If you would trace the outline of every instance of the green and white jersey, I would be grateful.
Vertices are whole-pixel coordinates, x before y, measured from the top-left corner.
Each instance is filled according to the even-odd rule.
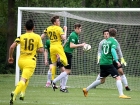
[[[48,40],[50,39],[46,40],[45,47],[46,50],[47,48],[48,52],[48,60],[50,57],[50,40]]]
[[[116,40],[112,37],[111,37],[107,39],[103,42],[102,47],[101,56],[100,61],[100,65],[108,65],[113,64],[113,56],[111,52],[111,48],[112,48],[116,49],[118,45],[117,44]]]
[[[120,60],[123,56],[121,48],[119,42],[115,39],[117,43],[117,48],[116,49],[118,56],[118,57]],[[101,56],[102,48],[103,42],[107,40],[105,39],[104,39],[99,43],[98,50],[98,54],[96,55]]]
[[[66,43],[64,47],[64,51],[68,53],[73,53],[74,48],[70,48],[70,44],[71,42],[75,44],[78,44],[79,43],[79,39],[78,35],[75,31],[73,32],[72,32],[68,38]]]

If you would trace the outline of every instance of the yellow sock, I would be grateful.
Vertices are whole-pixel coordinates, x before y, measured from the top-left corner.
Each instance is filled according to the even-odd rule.
[[[21,91],[21,95],[22,93],[24,95],[27,87],[29,83],[29,80],[27,80],[27,81],[23,87]]]
[[[20,92],[21,92],[22,88],[24,87],[25,83],[24,81],[20,80],[17,85],[15,90],[14,91],[15,96],[16,95]]]
[[[56,66],[52,66],[52,71],[51,69],[52,76],[52,80],[54,80],[56,71]]]

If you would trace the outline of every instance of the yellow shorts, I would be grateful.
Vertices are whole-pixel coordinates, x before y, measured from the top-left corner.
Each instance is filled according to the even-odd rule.
[[[36,61],[31,59],[28,59],[24,60],[26,59],[22,60],[24,59],[19,59],[18,64],[20,69],[22,73],[21,77],[25,78],[26,79],[31,79],[29,78],[33,75],[36,65]]]
[[[52,63],[54,63],[58,60],[57,59],[56,55],[58,54],[60,56],[60,60],[63,65],[66,66],[68,65],[67,59],[62,45],[56,46],[58,45],[51,45],[50,48],[50,55]]]

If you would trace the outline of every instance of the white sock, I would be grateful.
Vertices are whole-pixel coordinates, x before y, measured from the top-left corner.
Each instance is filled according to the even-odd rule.
[[[53,83],[55,83],[60,80],[64,77],[68,75],[67,74],[65,71],[63,72],[53,80]]]
[[[47,82],[51,82],[51,72],[52,71],[48,70],[47,78]]]
[[[66,84],[68,79],[68,75],[66,76],[61,79],[61,88],[64,89],[66,88]]]
[[[119,95],[123,95],[123,89],[121,80],[116,80],[116,85],[118,89]]]
[[[99,73],[96,79],[96,80],[100,80],[100,75]]]
[[[122,76],[121,74],[121,79],[123,84],[124,84],[125,87],[129,85],[128,84],[126,76],[123,74]]]
[[[99,80],[97,80],[95,81],[86,88],[87,92],[88,91],[92,88],[96,87],[97,85],[101,84],[101,81]]]

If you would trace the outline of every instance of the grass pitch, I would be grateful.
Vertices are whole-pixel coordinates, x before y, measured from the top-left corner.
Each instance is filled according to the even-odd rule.
[[[140,99],[139,91],[125,91],[124,89],[124,93],[129,96],[131,96],[131,99],[120,99],[118,96],[118,91],[115,89],[107,89],[101,88],[91,89],[89,92],[88,97],[84,97],[82,90],[82,88],[69,88],[69,93],[63,93],[59,91],[59,89],[58,88],[55,92],[51,89],[53,88],[47,88],[43,86],[35,86],[29,85],[29,87],[27,89],[25,99],[24,101],[19,100],[19,96],[18,95],[14,104],[15,105],[140,105],[139,99]],[[14,75],[0,75],[0,105],[9,105],[10,95],[11,91],[15,89],[14,82]]]

